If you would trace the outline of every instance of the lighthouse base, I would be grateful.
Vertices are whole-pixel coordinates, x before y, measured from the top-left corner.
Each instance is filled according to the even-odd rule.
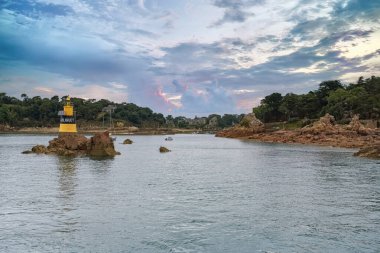
[[[77,128],[76,124],[60,124],[59,131],[60,135],[62,133],[75,133],[73,134],[77,133]]]

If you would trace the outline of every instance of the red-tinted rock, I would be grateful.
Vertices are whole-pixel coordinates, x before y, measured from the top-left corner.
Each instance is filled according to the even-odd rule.
[[[74,134],[63,134],[65,135],[61,135],[57,138],[52,139],[54,140],[49,141],[49,145],[48,148],[51,149],[58,148],[70,150],[87,150],[87,146],[88,140],[84,135]]]
[[[361,148],[358,152],[354,153],[354,156],[364,157],[376,159],[380,159],[380,143],[370,146]]]
[[[244,116],[244,117],[238,125],[221,131],[216,134],[216,137],[220,137],[235,138],[251,136],[251,135],[259,133],[266,131],[265,130],[264,124],[258,119],[256,117],[254,113],[250,113]]]
[[[113,142],[109,135],[108,131],[103,133],[95,134],[95,136],[88,140],[85,136],[77,134],[62,134],[57,138],[50,141],[48,147],[41,145],[34,146],[30,152],[34,153],[55,154],[62,156],[90,155],[95,156],[110,156],[112,157],[121,153],[115,151]],[[27,154],[28,152],[24,151],[23,153]]]
[[[88,145],[89,155],[94,156],[114,156],[118,154],[120,154],[119,153],[115,151],[113,141],[110,137],[109,132],[105,132],[103,133],[98,133],[91,137],[89,142]]]

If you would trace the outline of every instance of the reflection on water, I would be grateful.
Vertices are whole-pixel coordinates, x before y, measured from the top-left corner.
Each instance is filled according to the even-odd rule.
[[[75,158],[58,156],[56,160],[57,162],[57,167],[59,172],[58,177],[59,189],[60,197],[64,199],[72,199],[75,194],[76,181],[77,165],[77,161]]]
[[[105,157],[89,157],[90,167],[95,174],[106,174],[112,166],[114,161],[114,158],[112,157],[109,158]]]
[[[60,212],[58,216],[59,224],[57,228],[53,231],[56,232],[69,233],[77,230],[78,218],[73,212],[77,209],[77,204],[75,200],[76,189],[78,184],[77,173],[77,164],[78,160],[75,158],[58,156],[56,158],[58,173],[58,195],[57,197],[59,205],[58,208]]]

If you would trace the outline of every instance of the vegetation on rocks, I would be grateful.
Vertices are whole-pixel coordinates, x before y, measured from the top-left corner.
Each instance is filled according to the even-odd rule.
[[[150,128],[154,129],[161,128],[191,128],[204,129],[208,130],[213,129],[218,129],[231,126],[239,122],[244,115],[226,114],[222,116],[217,114],[212,114],[207,117],[196,117],[192,119],[180,116],[176,117],[169,115],[165,118],[163,114],[153,112],[150,108],[138,106],[132,103],[117,103],[104,99],[98,100],[77,98],[73,97],[72,100],[76,113],[77,123],[80,129],[90,129],[96,127],[109,126],[110,117],[109,113],[104,109],[110,106],[114,106],[115,108],[112,114],[112,125],[116,127],[137,128]],[[0,93],[0,131],[10,131],[15,128],[30,127],[57,127],[59,123],[58,111],[62,110],[66,96],[59,98],[57,95],[50,98],[42,98],[38,96],[30,98],[25,94],[21,94],[21,100],[15,97],[8,96],[6,93]]]
[[[221,131],[216,134],[217,137],[242,138],[266,142],[283,143],[290,143],[311,144],[340,147],[353,148],[359,148],[374,145],[380,143],[380,129],[370,129],[365,127],[361,124],[357,115],[354,116],[348,125],[341,125],[337,124],[334,117],[330,114],[326,114],[317,121],[302,128],[291,130],[263,131],[257,132],[254,127],[250,128],[234,127]]]
[[[308,93],[298,95],[293,93],[289,93],[284,96],[279,93],[274,93],[265,97],[258,107],[253,108],[253,111],[259,119],[266,123],[271,122],[300,120],[305,118],[314,119],[328,113],[335,117],[336,121],[343,121],[350,118],[355,114],[359,114],[362,119],[380,119],[380,77],[371,76],[373,77],[365,79],[361,76],[357,82],[346,85],[337,80],[325,81],[319,84],[319,89]]]

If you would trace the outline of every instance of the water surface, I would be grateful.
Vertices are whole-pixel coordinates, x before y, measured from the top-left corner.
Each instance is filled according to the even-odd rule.
[[[129,136],[135,142],[131,145],[120,144],[125,137],[118,136],[116,149],[123,154],[112,159],[97,160],[86,157],[64,158],[51,155],[24,155],[20,153],[36,144],[46,144],[53,136],[13,135],[0,135],[0,252],[333,252],[380,252],[380,161],[352,157],[352,150],[298,145],[267,144],[219,138],[208,135],[175,135],[173,142],[164,142],[164,136]],[[161,144],[174,151],[160,155],[158,149]]]

